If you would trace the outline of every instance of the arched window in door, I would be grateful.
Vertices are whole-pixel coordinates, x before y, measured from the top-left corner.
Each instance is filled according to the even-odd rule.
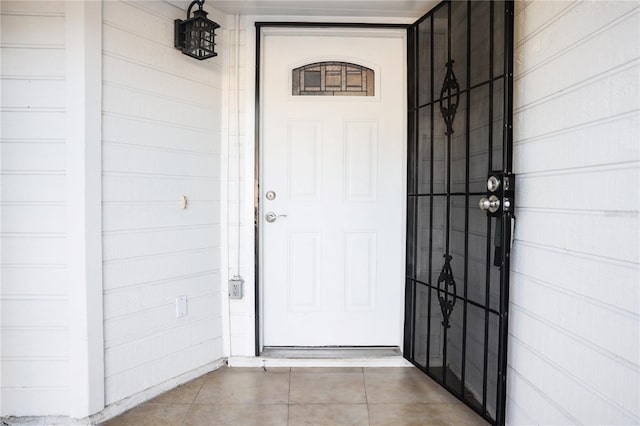
[[[374,71],[366,67],[352,63],[331,61],[313,63],[296,68],[292,72],[292,94],[295,96],[374,96]]]

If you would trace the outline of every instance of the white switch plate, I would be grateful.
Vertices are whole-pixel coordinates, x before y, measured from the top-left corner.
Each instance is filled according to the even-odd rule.
[[[187,296],[178,296],[176,299],[176,317],[181,318],[179,317],[183,317],[187,315]]]

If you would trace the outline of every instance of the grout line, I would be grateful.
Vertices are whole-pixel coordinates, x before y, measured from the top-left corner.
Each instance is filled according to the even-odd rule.
[[[365,395],[365,401],[367,412],[367,420],[369,425],[371,425],[370,410],[370,406],[369,404],[367,391],[366,384],[366,378],[364,373],[364,369],[365,368],[361,367],[361,372],[363,379],[363,383]]]
[[[182,425],[186,424],[189,414],[192,410],[193,409],[198,396],[199,396],[202,389],[206,380],[206,376],[212,372],[206,373],[199,377],[193,380],[196,380],[202,377],[203,379],[198,391],[189,405],[189,408],[186,413],[183,419],[182,424]],[[222,366],[217,369],[224,368],[225,368],[224,363]],[[218,370],[214,370],[213,372],[214,372]]]
[[[287,409],[287,425],[289,425],[290,419],[291,396],[291,383],[292,369],[290,366],[289,371],[289,386],[288,390]]]
[[[206,373],[199,377],[203,378],[202,379],[202,382],[199,388],[198,387],[198,391],[191,402],[191,405],[195,404],[196,401],[201,392],[201,391],[204,386],[204,384],[207,379],[207,377],[206,377],[208,374],[215,373],[217,370],[211,371],[213,372]],[[223,363],[223,365],[222,366],[218,368],[218,369],[222,368],[226,368]],[[198,379],[197,377],[196,381]]]

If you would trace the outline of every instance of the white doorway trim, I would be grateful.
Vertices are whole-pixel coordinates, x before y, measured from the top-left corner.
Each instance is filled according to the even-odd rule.
[[[260,154],[261,146],[261,92],[260,77],[262,69],[263,41],[265,33],[294,34],[304,31],[308,34],[311,28],[314,33],[337,35],[371,34],[379,37],[383,34],[392,37],[401,37],[404,42],[402,68],[403,105],[406,105],[406,24],[396,24],[302,23],[276,22],[256,22],[256,47],[255,114],[255,170],[254,201],[255,227],[255,263],[256,267],[255,280],[256,346],[256,357],[262,352],[264,339],[264,313],[262,267],[263,251],[261,217],[260,192],[261,166],[262,158]],[[398,347],[402,348],[404,325],[404,267],[398,277],[398,287],[399,295],[398,299],[400,316],[397,321],[399,339],[397,343]],[[406,159],[407,124],[406,114],[403,114],[402,154]],[[406,217],[403,213],[401,226],[399,230],[402,243],[406,242]],[[398,189],[402,193],[406,193],[406,179],[403,179]],[[406,177],[406,162],[402,162],[401,176]],[[401,258],[402,266],[405,261],[404,245],[403,244]],[[401,208],[406,211],[406,201],[403,197]]]

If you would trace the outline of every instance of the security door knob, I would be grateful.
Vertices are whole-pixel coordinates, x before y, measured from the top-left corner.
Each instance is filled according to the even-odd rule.
[[[269,223],[273,223],[280,217],[287,217],[287,215],[277,215],[277,214],[273,212],[269,212],[265,214],[265,220]]]
[[[488,199],[484,197],[480,199],[479,204],[480,209],[484,211],[489,211],[490,213],[494,213],[499,210],[500,205],[500,201],[495,195],[491,195]]]

